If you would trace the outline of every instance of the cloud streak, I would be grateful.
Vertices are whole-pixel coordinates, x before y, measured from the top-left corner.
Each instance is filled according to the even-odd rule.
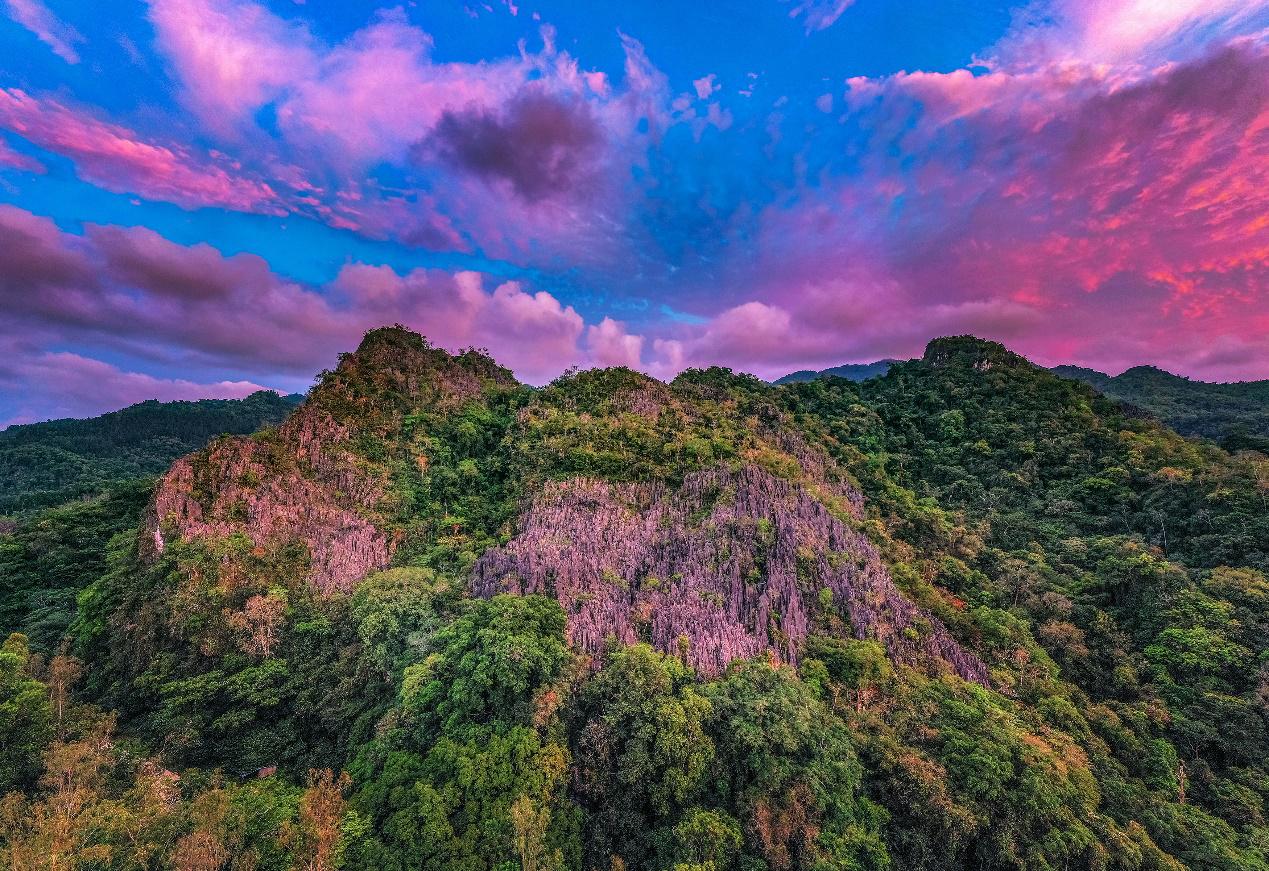
[[[215,161],[183,146],[158,144],[123,126],[103,121],[55,100],[36,98],[21,90],[0,88],[0,126],[21,136],[40,147],[69,158],[84,178],[111,191],[139,194],[152,199],[165,200],[187,208],[211,206],[250,212],[279,215],[285,214],[277,193],[268,183],[248,176],[236,161]]]
[[[5,0],[10,17],[30,31],[59,57],[70,64],[79,64],[80,58],[76,46],[84,41],[83,37],[72,27],[59,20],[40,0]]]

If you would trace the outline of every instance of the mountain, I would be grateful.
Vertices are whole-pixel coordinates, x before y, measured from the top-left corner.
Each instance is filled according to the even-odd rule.
[[[1110,398],[1152,415],[1182,435],[1204,437],[1227,445],[1230,450],[1249,448],[1263,452],[1269,448],[1269,381],[1218,383],[1196,381],[1150,366],[1134,367],[1117,376],[1078,366],[1062,365],[1050,370],[1062,377],[1085,382]],[[853,381],[864,381],[883,375],[900,360],[887,359],[867,364],[848,364],[819,371],[802,370],[780,377],[773,383],[780,385],[810,381],[828,376],[837,376]]]
[[[846,364],[819,371],[801,370],[785,375],[773,382],[777,385],[810,381],[827,376],[841,377],[853,381],[861,381],[880,376],[885,374],[891,366],[899,361],[887,358],[876,362],[857,364]]]
[[[68,851],[123,867],[473,869],[1240,869],[1269,867],[1269,677],[1269,523],[1266,457],[1186,439],[1080,383],[1037,367],[999,345],[964,336],[933,340],[922,357],[858,383],[836,377],[776,386],[723,369],[689,370],[667,384],[623,368],[577,372],[534,390],[482,353],[448,354],[401,327],[371,331],[278,427],[216,439],[172,464],[125,523],[75,504],[49,518],[48,541],[108,537],[94,560],[0,535],[0,558],[36,579],[47,560],[73,621],[27,621],[41,636],[12,635],[0,655],[0,793],[0,858],[24,857],[69,830]]]
[[[1136,366],[1114,377],[1098,371],[1072,366],[1059,366],[1052,370],[1059,375],[1088,383],[1109,397],[1144,410],[1184,435],[1199,436],[1222,442],[1228,441],[1231,447],[1256,446],[1262,450],[1269,445],[1269,381],[1211,383],[1191,380],[1151,366]]]
[[[0,515],[57,504],[97,491],[105,483],[123,479],[153,477],[164,471],[175,459],[206,444],[212,437],[224,433],[243,434],[281,422],[304,397],[296,395],[281,396],[271,391],[259,391],[243,399],[163,402],[151,400],[91,419],[68,419],[12,426],[0,432]]]

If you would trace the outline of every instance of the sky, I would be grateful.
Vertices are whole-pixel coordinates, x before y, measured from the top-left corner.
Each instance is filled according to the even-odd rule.
[[[686,367],[719,364],[770,378],[798,369],[918,355],[931,337],[969,333],[1000,341],[1044,366],[1070,362],[1112,372],[1147,363],[1202,380],[1269,379],[1269,0],[1038,0],[1020,5],[951,0],[756,0],[686,3],[539,0],[373,3],[315,0],[0,0],[0,425],[100,413],[141,400],[240,396],[262,387],[302,392],[370,327],[402,322],[444,348],[484,347],[527,382],[542,385],[569,367],[627,365],[666,379]]]

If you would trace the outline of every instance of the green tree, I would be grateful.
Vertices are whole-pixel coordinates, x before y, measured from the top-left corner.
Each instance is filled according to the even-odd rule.
[[[707,727],[716,745],[715,781],[719,805],[736,807],[746,831],[746,852],[776,868],[814,868],[821,862],[839,862],[845,867],[888,868],[890,859],[880,836],[881,810],[858,794],[862,772],[848,728],[813,695],[792,670],[755,661],[736,664],[723,679],[703,689],[713,709]]]
[[[29,674],[30,655],[25,637],[16,633],[9,636],[0,649],[0,737],[0,793],[29,784],[39,774],[41,753],[52,736],[52,713],[47,687]]]
[[[566,617],[557,601],[538,596],[501,595],[471,603],[464,613],[435,635],[434,646],[438,654],[428,663],[407,669],[403,700],[405,711],[421,725],[421,736],[467,735],[502,724],[531,723],[538,694],[556,680],[571,657],[564,636]]]
[[[669,850],[670,842],[668,828],[696,795],[714,755],[713,742],[704,729],[711,707],[698,690],[692,672],[676,658],[661,655],[645,644],[617,650],[605,666],[580,691],[572,721],[576,753],[574,786],[589,812],[587,863],[594,866],[617,854],[633,867],[643,867],[652,855]]]

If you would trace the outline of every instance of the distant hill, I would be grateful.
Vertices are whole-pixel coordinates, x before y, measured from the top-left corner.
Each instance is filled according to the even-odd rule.
[[[1225,444],[1232,449],[1251,447],[1263,449],[1269,445],[1269,381],[1214,383],[1192,380],[1152,366],[1136,366],[1117,376],[1075,366],[1059,366],[1052,369],[1055,374],[1087,383],[1110,398],[1146,411],[1183,435],[1206,437]]]
[[[883,359],[876,362],[856,364],[846,364],[819,371],[801,370],[786,375],[772,382],[777,385],[806,382],[812,381],[822,377],[835,376],[858,382],[886,374],[892,365],[899,361],[892,359]]]
[[[46,507],[91,494],[110,482],[154,476],[165,470],[175,459],[207,444],[214,437],[223,434],[246,434],[283,421],[303,397],[299,395],[281,396],[271,391],[259,391],[243,399],[160,402],[151,400],[91,419],[64,419],[26,425],[14,425],[0,432],[0,515]]]

